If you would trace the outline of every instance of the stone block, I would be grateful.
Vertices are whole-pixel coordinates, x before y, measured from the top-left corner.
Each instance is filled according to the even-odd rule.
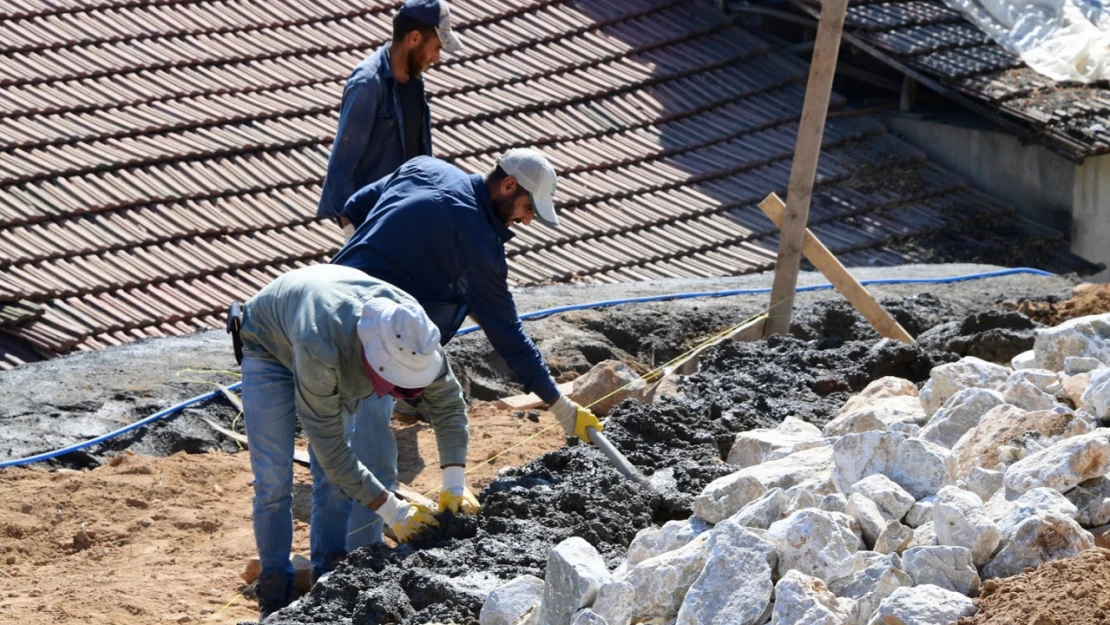
[[[1034,341],[1035,363],[1037,367],[1058,371],[1063,371],[1066,357],[1087,357],[1110,363],[1110,313],[1072,319],[1056,326],[1038,330]]]
[[[944,546],[959,546],[967,548],[971,551],[974,564],[978,566],[985,564],[990,558],[1001,539],[1000,529],[987,515],[982,501],[977,495],[954,486],[948,486],[938,491],[934,504],[934,525],[938,544]]]
[[[1004,479],[1005,487],[1014,493],[1022,493],[1041,486],[1065,492],[1074,488],[1083,481],[1104,475],[1110,467],[1110,429],[1099,429],[1092,433],[1062,440],[1043,450],[1020,460],[1007,469]]]
[[[788,416],[778,427],[771,429],[757,429],[739,433],[728,455],[727,463],[743,467],[758,465],[765,461],[771,452],[784,448],[793,448],[796,444],[821,439],[823,434],[819,428],[803,420]]]
[[[1047,562],[1075,556],[1081,551],[1095,546],[1093,536],[1072,519],[1052,511],[1038,513],[1021,521],[1017,525],[1008,541],[983,570],[983,578],[988,579],[1013,576],[1021,573],[1027,568],[1035,568]]]
[[[901,567],[911,578],[914,585],[933,585],[966,595],[975,596],[978,592],[981,582],[977,568],[972,559],[971,551],[965,547],[951,546],[922,546],[909,548],[902,553]]]
[[[796,570],[791,570],[782,577],[775,587],[775,599],[771,625],[855,625],[857,609],[853,601],[849,599],[838,599],[828,588],[822,580],[806,575]]]
[[[914,497],[889,478],[882,474],[873,474],[862,479],[851,486],[850,493],[857,493],[875,502],[883,516],[888,520],[901,520],[915,503]]]
[[[516,578],[490,592],[483,603],[479,616],[479,625],[512,625],[529,610],[537,607],[541,602],[544,591],[544,581],[534,576],[526,575]]]
[[[594,547],[580,537],[571,537],[556,545],[549,554],[545,575],[545,585],[540,612],[540,625],[566,625],[579,609],[592,604],[601,585],[610,581],[610,575],[603,559]]]
[[[982,416],[995,407],[1006,403],[1001,394],[997,391],[975,388],[967,388],[956,393],[937,411],[922,429],[919,435],[922,439],[951,449],[966,432],[977,426]]]
[[[883,600],[867,625],[951,625],[962,617],[975,615],[978,609],[971,599],[961,594],[932,585],[898,588],[890,596]]]
[[[856,553],[859,547],[859,538],[851,530],[846,516],[814,509],[805,509],[797,512],[771,526],[765,538],[775,545],[779,553],[778,570],[780,577],[790,570],[797,570],[817,578],[830,581],[853,574],[856,569]]]

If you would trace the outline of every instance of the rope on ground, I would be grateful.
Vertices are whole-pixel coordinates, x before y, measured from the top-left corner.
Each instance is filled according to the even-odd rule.
[[[198,369],[186,368],[176,372],[175,377],[186,382],[216,386],[222,392],[228,395],[233,394],[225,385],[208,380],[199,379],[186,377],[182,375],[186,373],[207,374],[215,374],[226,375],[234,377],[242,377],[242,373],[229,370],[205,369]],[[231,422],[230,428],[233,432],[239,420],[243,415],[243,411],[241,409]],[[242,443],[237,440],[235,442],[240,450],[245,449]]]

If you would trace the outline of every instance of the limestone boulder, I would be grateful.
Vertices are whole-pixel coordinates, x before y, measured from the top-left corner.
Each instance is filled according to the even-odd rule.
[[[849,515],[848,500],[845,495],[838,493],[833,493],[823,497],[817,508],[826,511]]]
[[[1087,480],[1065,494],[1066,498],[1077,508],[1077,513],[1074,518],[1082,527],[1089,528],[1110,524],[1110,478],[1100,477],[1091,480]]]
[[[772,572],[764,555],[753,549],[742,549],[722,541],[713,541],[704,568],[686,594],[678,612],[676,625],[715,625],[726,621],[738,625],[759,625],[773,595]]]
[[[574,380],[570,397],[579,404],[585,406],[590,405],[592,412],[599,416],[604,416],[622,401],[629,398],[642,399],[648,385],[627,365],[617,360],[606,360],[597,364],[586,373]]]
[[[1007,386],[1018,380],[1023,380],[1029,382],[1042,391],[1051,394],[1050,388],[1059,383],[1059,376],[1056,372],[1046,369],[1030,368],[1026,368],[1021,370],[1015,370],[1007,380]]]
[[[964,479],[958,482],[959,486],[977,495],[982,501],[986,502],[999,490],[1003,487],[1003,480],[1004,474],[1000,471],[986,469],[979,467],[973,467]]]
[[[1004,479],[1005,487],[1014,493],[1022,493],[1041,486],[1065,492],[1074,488],[1083,481],[1102,476],[1110,469],[1110,429],[1103,428],[1089,434],[1065,439],[1041,451],[1020,460],[1007,469]]]
[[[1037,367],[1057,371],[1063,371],[1066,357],[1082,357],[1093,358],[1102,362],[1110,363],[1110,313],[1072,319],[1056,326],[1038,330],[1034,341],[1035,363]]]
[[[879,536],[886,526],[887,521],[880,511],[876,503],[860,494],[854,493],[848,497],[848,514],[854,518],[859,525],[864,541],[868,548],[873,548]]]
[[[479,616],[479,625],[512,625],[528,611],[537,607],[543,598],[544,590],[544,581],[534,576],[526,575],[516,578],[490,592],[483,603]]]
[[[1030,369],[1035,367],[1035,354],[1034,350],[1028,350],[1013,357],[1010,364],[1011,368],[1015,370]]]
[[[896,520],[891,520],[887,524],[876,540],[873,548],[877,553],[884,554],[891,554],[900,553],[906,549],[912,541],[914,536],[914,530]]]
[[[947,448],[952,448],[966,432],[977,426],[982,416],[995,407],[1006,403],[999,392],[985,389],[967,388],[956,393],[937,411],[923,428],[919,436],[924,440],[935,443]]]
[[[798,418],[788,416],[778,427],[771,429],[755,429],[738,434],[727,458],[727,463],[743,467],[753,466],[764,462],[772,451],[787,447],[793,448],[794,444],[816,440],[822,438],[821,430],[815,426]]]
[[[1090,373],[1089,385],[1081,396],[1081,403],[1091,407],[1097,417],[1104,419],[1110,418],[1110,368],[1103,368]]]
[[[711,528],[709,524],[695,516],[683,521],[669,521],[659,528],[655,527],[646,528],[639,531],[629,546],[627,560],[629,565],[634,565],[649,558],[680,548]]]
[[[898,588],[882,602],[867,625],[951,625],[962,617],[975,615],[978,609],[970,598],[961,594],[932,585],[927,584],[918,586]]]
[[[747,505],[729,519],[744,527],[762,529],[768,529],[771,524],[783,518],[783,511],[787,504],[787,494],[782,488],[771,488],[763,496]]]
[[[918,501],[912,506],[903,519],[906,524],[912,528],[916,528],[923,524],[932,520],[935,496],[929,496]]]
[[[833,446],[808,449],[794,453],[784,458],[745,468],[735,473],[714,480],[694,499],[693,508],[698,516],[712,523],[716,523],[734,514],[766,493],[768,489],[776,487],[786,489],[797,487],[807,490],[816,496],[822,496],[836,491],[832,479],[833,467]]]
[[[815,495],[806,488],[798,486],[794,486],[785,491],[785,504],[782,509],[782,518],[802,509],[819,507],[822,498]]]
[[[831,590],[839,597],[856,600],[858,622],[866,623],[878,608],[882,600],[888,597],[898,588],[913,585],[912,578],[900,568],[900,558],[896,555],[888,555],[868,563],[866,567],[845,580],[840,580],[831,586]]]
[[[933,368],[930,373],[931,388],[927,398],[923,398],[922,403],[927,415],[932,416],[942,407],[947,400],[961,390],[968,388],[978,388],[992,390],[998,390],[1005,384],[1011,372],[1009,368],[984,361],[976,357],[968,356],[956,362],[942,365]]]
[[[1095,358],[1070,356],[1064,358],[1064,365],[1063,370],[1066,375],[1072,376],[1084,373],[1092,372],[1100,368],[1106,367],[1106,364]]]
[[[584,608],[573,615],[570,625],[607,625],[606,620],[601,616],[589,608]]]
[[[1035,385],[1029,380],[1019,377],[1011,380],[999,391],[1006,403],[1013,405],[1028,411],[1049,410],[1057,405],[1056,398]]]
[[[819,447],[831,447],[836,441],[838,437],[823,437],[818,439],[799,442],[772,450],[765,457],[764,462],[769,462],[779,460],[798,452]]]
[[[966,548],[955,546],[923,546],[909,548],[901,554],[901,568],[911,577],[913,585],[934,585],[951,591],[973,596],[977,594],[981,583],[979,573],[973,561],[971,551]]]
[[[859,538],[851,529],[845,515],[813,509],[799,511],[771,526],[765,538],[775,545],[779,553],[778,572],[780,577],[790,570],[797,570],[820,579],[831,581],[855,573],[857,561],[855,555],[859,548]]]
[[[915,503],[915,498],[892,480],[880,472],[866,477],[852,485],[849,490],[849,494],[859,494],[875,502],[885,519],[890,520],[901,520]]]
[[[1006,455],[1005,448],[1024,447],[1023,441],[1038,441],[1040,446],[1049,446],[1057,441],[1091,432],[1091,423],[1074,412],[1063,410],[1056,410],[1029,412],[1008,404],[995,407],[982,416],[978,426],[967,432],[952,449],[957,461],[957,471],[960,476],[967,476],[972,467],[977,466],[992,470],[1001,470],[1019,458],[1010,458]]]
[[[987,514],[996,521],[1003,541],[1010,539],[1022,521],[1037,514],[1050,512],[1074,519],[1078,516],[1078,508],[1062,494],[1054,489],[1041,487],[1033,489],[1017,497],[1013,494],[999,492],[992,498],[987,507]]]
[[[843,436],[833,447],[834,465],[832,478],[839,492],[849,492],[853,484],[870,475],[884,474],[917,499],[933,495],[943,486],[955,483],[956,461],[950,451],[938,445],[917,439],[907,438],[904,434],[889,432],[867,432]]]
[[[675,617],[687,592],[704,568],[707,555],[708,534],[702,534],[680,549],[649,558],[628,569],[621,580],[633,586],[635,593],[633,608],[633,619],[652,618],[670,619]]]
[[[771,625],[794,625],[803,623],[807,625],[855,625],[856,621],[857,607],[852,599],[838,599],[821,579],[806,575],[796,570],[791,570],[783,576],[775,587],[774,602]]]
[[[871,382],[859,393],[851,397],[842,407],[838,415],[854,411],[877,400],[902,396],[917,397],[919,392],[915,384],[907,379],[890,376],[885,376]]]
[[[974,564],[980,566],[987,563],[1002,538],[998,527],[987,515],[982,500],[975,494],[954,486],[947,486],[938,491],[934,504],[934,524],[938,544],[944,546],[959,546],[967,548],[971,551]]]
[[[938,544],[936,535],[934,522],[930,520],[913,529],[914,535],[907,549],[920,546],[935,546]]]
[[[1094,546],[1094,538],[1075,521],[1067,516],[1050,511],[1038,513],[1019,522],[1009,540],[982,571],[985,579],[1013,576],[1023,572],[1025,568],[1035,568],[1047,562],[1075,556],[1081,551]]]
[[[741,526],[733,519],[729,519],[714,527],[709,536],[708,549],[716,549],[720,545],[727,545],[739,549],[753,551],[762,554],[771,570],[776,570],[778,563],[778,549],[776,545],[765,537],[767,533]]]
[[[910,438],[916,438],[920,437],[920,434],[923,429],[922,426],[912,423],[894,423],[888,429],[888,431],[901,433]]]
[[[635,589],[630,583],[614,580],[602,585],[592,606],[592,611],[605,620],[606,625],[630,625],[632,617],[635,598]]]
[[[610,575],[603,559],[593,546],[580,537],[571,537],[558,544],[549,554],[545,576],[545,584],[539,618],[540,625],[566,625],[578,610],[592,604],[601,585],[610,581]]]
[[[876,430],[886,430],[895,424],[904,423],[920,425],[926,421],[925,412],[916,396],[903,395],[876,399],[850,411],[842,411],[822,429],[825,437],[836,437],[854,433]]]

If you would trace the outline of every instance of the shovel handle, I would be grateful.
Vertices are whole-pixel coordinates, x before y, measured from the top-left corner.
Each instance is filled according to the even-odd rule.
[[[629,478],[648,485],[648,480],[614,447],[602,433],[595,428],[587,427],[586,432],[592,443],[598,447],[619,472]]]

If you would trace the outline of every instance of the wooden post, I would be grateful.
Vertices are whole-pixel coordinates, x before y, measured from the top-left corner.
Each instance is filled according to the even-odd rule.
[[[769,310],[770,317],[766,325],[767,335],[789,331],[800,260],[802,241],[806,227],[817,165],[830,98],[848,0],[823,0],[807,86],[798,132],[787,197],[786,212],[784,216]]]
[[[876,330],[882,337],[899,340],[906,343],[914,343],[913,339],[906,330],[881,307],[868,292],[844,267],[838,260],[808,228],[804,230],[804,236],[801,248],[806,257]],[[781,225],[785,206],[777,195],[772,193],[760,203],[760,207],[769,218],[777,225]]]
[[[902,112],[910,112],[915,108],[917,93],[917,81],[908,75],[905,75],[903,81],[901,92],[899,110]]]

